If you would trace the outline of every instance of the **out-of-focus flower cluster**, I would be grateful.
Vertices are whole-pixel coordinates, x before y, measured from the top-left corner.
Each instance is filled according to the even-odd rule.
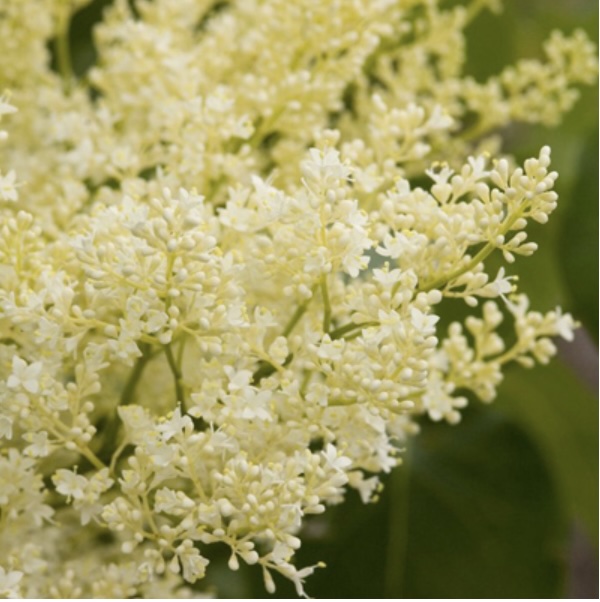
[[[418,416],[457,423],[469,393],[488,403],[494,398],[507,362],[546,363],[555,352],[552,336],[572,337],[573,319],[558,309],[545,314],[533,311],[504,266],[490,273],[485,260],[495,251],[509,263],[536,250],[525,231],[529,221],[545,223],[557,202],[549,147],[519,166],[501,152],[498,129],[514,121],[557,123],[578,97],[574,85],[595,81],[595,49],[582,33],[550,35],[543,59],[522,61],[482,83],[464,75],[464,29],[487,2],[445,8],[435,0],[244,0],[221,2],[202,0],[114,1],[93,33],[98,59],[84,77],[75,80],[69,64],[68,32],[72,12],[86,2],[57,0],[0,0],[0,232],[0,595],[31,597],[180,597],[192,594],[207,569],[206,549],[215,542],[230,546],[232,571],[242,563],[261,566],[267,590],[274,591],[273,572],[291,579],[302,595],[303,581],[316,567],[298,569],[293,562],[303,518],[342,501],[348,487],[357,489],[365,502],[377,497],[380,476],[398,464],[403,439],[418,430]],[[463,299],[473,312],[465,322],[438,329],[439,315],[450,298]]]

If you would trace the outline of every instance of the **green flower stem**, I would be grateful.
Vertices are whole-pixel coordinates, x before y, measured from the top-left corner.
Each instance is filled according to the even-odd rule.
[[[282,336],[286,337],[289,336],[307,310],[312,297],[297,307],[297,308],[282,332]],[[254,373],[252,383],[255,385],[259,383],[262,379],[267,377],[274,373],[276,369],[273,365],[263,360],[259,364],[258,368]],[[289,364],[293,357],[290,353],[283,364],[285,366]]]
[[[147,343],[140,343],[139,347],[142,354],[136,361],[132,370],[122,391],[117,407],[132,404],[135,400],[135,392],[145,367],[148,362],[154,355],[151,351],[151,346]],[[106,462],[110,461],[113,466],[116,461],[114,457],[118,435],[121,426],[116,407],[113,413],[107,417],[106,424],[102,426],[102,431],[105,435],[102,445],[98,453],[99,458]]]
[[[304,374],[300,387],[300,394],[303,398],[305,394],[313,374],[313,372],[309,370],[307,370]]]
[[[164,346],[165,354],[170,368],[174,378],[175,390],[176,402],[185,403],[183,387],[181,383],[182,375],[174,356],[172,350],[170,343]]]
[[[331,340],[336,340],[342,338],[346,339],[351,335],[352,331],[359,330],[369,327],[374,326],[378,326],[380,322],[374,321],[359,323],[350,323],[342,326],[334,330],[330,334]]]
[[[78,446],[78,450],[80,454],[86,458],[96,469],[100,470],[106,467],[105,463],[100,460],[88,447]]]
[[[427,292],[431,290],[440,288],[474,268],[481,262],[487,258],[496,247],[496,245],[488,242],[465,266],[459,267],[452,271],[449,275],[445,275],[431,282],[425,284],[418,289],[422,292]]]
[[[481,137],[490,131],[492,127],[488,125],[480,118],[477,122],[463,130],[459,135],[462,140],[466,142],[470,142],[476,139]]]
[[[255,385],[259,384],[262,379],[268,377],[279,369],[270,363],[264,360],[261,360],[257,369],[253,374],[252,384]],[[287,366],[291,362],[293,358],[293,354],[290,353],[286,358],[282,366]]]
[[[186,343],[189,337],[183,336],[179,345],[178,351],[177,354],[177,365],[178,369],[180,372],[182,371],[184,351]]]
[[[329,333],[331,322],[331,313],[332,313],[328,290],[327,279],[325,274],[322,274],[320,285],[323,299],[324,310],[323,313],[323,333]]]
[[[463,274],[475,268],[478,264],[483,262],[492,252],[498,248],[493,242],[489,242],[480,249],[480,250],[466,265],[458,267],[449,273],[419,287],[419,292],[427,292],[434,289],[439,289],[445,286]],[[346,340],[350,340],[359,336],[363,328],[373,326],[377,326],[379,322],[373,321],[358,324],[350,323],[336,329],[330,333],[332,340],[343,338]],[[499,231],[498,235],[504,236],[518,219],[523,215],[527,207],[523,205],[519,210],[515,211],[511,216],[506,219]],[[399,287],[399,283],[397,283],[392,290],[392,294],[396,294]],[[359,332],[352,332],[358,330]]]
[[[135,396],[135,390],[146,365],[153,355],[150,352],[150,345],[141,342],[140,347],[142,354],[137,360],[130,374],[126,384],[121,394],[119,405],[127,405],[133,403]]]
[[[54,42],[57,62],[58,70],[62,78],[65,91],[69,92],[72,88],[75,77],[71,59],[71,55],[69,38],[70,20],[69,12],[66,9],[60,16],[58,32]]]
[[[68,442],[72,442],[76,445],[77,451],[93,465],[97,469],[105,468],[105,465],[99,457],[84,443],[72,441],[71,430],[58,416],[50,411],[41,403],[38,400],[35,404],[37,412],[47,420],[46,429],[50,433],[59,441]]]
[[[267,134],[269,134],[278,119],[285,111],[285,107],[280,107],[267,119],[257,125],[254,132],[249,139],[245,142],[255,149],[259,147]]]
[[[448,274],[441,277],[420,287],[418,291],[427,292],[434,289],[439,289],[465,273],[471,270],[481,263],[498,247],[494,242],[488,242],[466,265],[460,266]],[[521,208],[508,218],[501,227],[497,235],[503,236],[509,231],[511,227],[523,214],[524,208]]]
[[[291,333],[302,317],[307,310],[308,306],[310,300],[300,305],[299,305],[282,332],[282,336],[286,337]]]
[[[497,363],[501,365],[507,363],[516,359],[519,355],[527,353],[528,349],[518,342],[514,346],[502,353],[494,357],[490,357],[486,358],[486,361]]]
[[[112,455],[109,466],[109,474],[115,474],[115,470],[116,466],[118,460],[125,448],[130,442],[127,436],[124,436],[122,441]]]

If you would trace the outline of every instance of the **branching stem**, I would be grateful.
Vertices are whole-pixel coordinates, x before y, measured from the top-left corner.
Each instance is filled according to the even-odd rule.
[[[478,264],[483,262],[498,246],[495,242],[488,242],[466,265],[458,267],[449,274],[440,277],[435,280],[425,284],[418,289],[422,292],[427,292],[434,289],[439,289],[465,273],[475,268]],[[515,222],[522,216],[523,210],[515,211],[513,215],[506,219],[496,236],[500,235],[503,236],[507,233]]]

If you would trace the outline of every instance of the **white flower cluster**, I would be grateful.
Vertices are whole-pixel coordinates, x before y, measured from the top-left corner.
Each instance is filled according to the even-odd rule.
[[[469,395],[491,402],[507,362],[546,363],[555,351],[552,336],[571,338],[575,323],[569,314],[533,312],[504,267],[491,274],[485,260],[495,251],[509,263],[536,250],[525,230],[530,219],[545,224],[557,201],[548,147],[518,168],[509,157],[492,160],[497,128],[515,120],[553,124],[576,100],[575,84],[595,81],[595,50],[580,31],[570,38],[554,33],[546,46],[547,62],[524,61],[481,84],[464,75],[464,29],[486,2],[445,8],[436,0],[271,1],[115,0],[94,32],[99,60],[80,81],[71,72],[68,43],[69,17],[82,2],[55,0],[0,0],[0,90],[9,90],[0,99],[0,485],[0,597],[182,597],[195,595],[209,563],[205,552],[214,542],[229,546],[232,571],[242,563],[261,566],[267,591],[275,591],[273,572],[293,580],[299,595],[314,566],[298,570],[293,561],[304,517],[342,501],[348,486],[357,489],[365,503],[377,496],[380,475],[397,465],[403,439],[418,430],[419,416],[456,423]],[[442,332],[436,327],[446,299],[461,298],[476,313]],[[503,339],[497,329],[507,315],[515,333]],[[52,39],[56,47],[54,73],[47,48]],[[426,174],[429,188],[414,184]]]

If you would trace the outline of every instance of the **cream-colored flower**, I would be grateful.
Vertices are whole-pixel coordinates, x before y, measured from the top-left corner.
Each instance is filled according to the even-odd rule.
[[[538,249],[527,230],[531,220],[544,225],[558,204],[548,146],[519,166],[494,134],[514,121],[554,125],[576,100],[578,84],[596,81],[596,50],[583,33],[550,35],[543,60],[527,59],[481,82],[466,74],[465,30],[480,8],[498,8],[498,0],[473,3],[473,10],[439,0],[324,2],[320,0],[209,3],[190,0],[110,3],[93,32],[98,59],[82,79],[73,78],[65,52],[72,13],[87,0],[24,0],[3,3],[0,25],[0,89],[11,89],[0,98],[0,369],[0,515],[10,518],[0,526],[0,594],[4,596],[117,598],[196,595],[185,583],[198,583],[211,568],[203,553],[212,543],[230,547],[229,568],[237,571],[242,561],[263,571],[267,591],[275,591],[274,572],[288,578],[304,596],[304,580],[319,566],[295,567],[304,518],[341,502],[351,487],[367,502],[377,497],[379,478],[399,464],[399,443],[418,431],[420,415],[456,424],[466,403],[465,389],[486,403],[495,399],[507,363],[545,363],[556,353],[555,336],[571,340],[577,322],[559,309],[544,314],[533,309],[509,267],[498,267],[491,257],[510,264]],[[439,328],[448,300],[465,303],[470,313],[463,322]],[[58,74],[49,60],[48,46],[56,44]],[[515,331],[504,338],[504,314]]]
[[[12,372],[7,381],[8,387],[14,389],[22,388],[31,393],[38,393],[40,389],[40,379],[43,367],[42,362],[34,362],[29,364],[21,358],[15,355],[12,360]]]

